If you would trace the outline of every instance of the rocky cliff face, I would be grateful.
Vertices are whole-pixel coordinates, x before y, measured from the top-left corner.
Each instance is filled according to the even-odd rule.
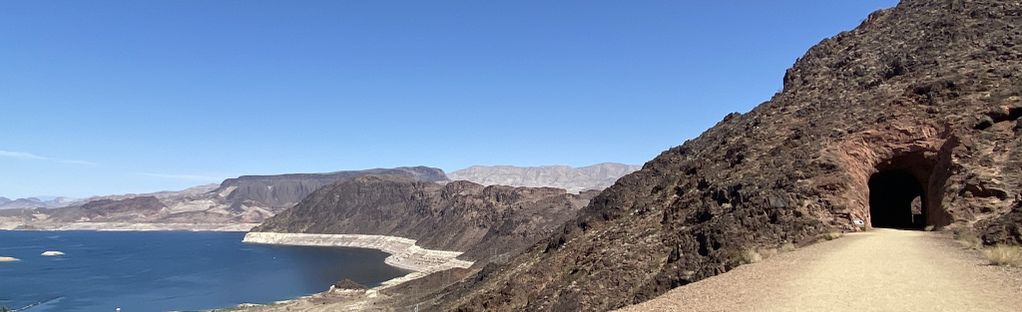
[[[355,171],[344,171],[320,174],[293,174],[258,176],[244,176],[225,180],[215,192],[222,195],[230,206],[235,207],[243,205],[266,207],[275,212],[294,206],[306,196],[322,187],[338,181],[348,180],[360,176],[375,174],[406,176],[414,180],[430,182],[447,181],[447,176],[439,168],[421,167],[402,167],[390,169],[374,169]]]
[[[269,219],[252,231],[306,233],[347,234],[367,234],[397,236],[418,240],[418,244],[426,248],[466,252],[463,256],[475,260],[499,261],[551,234],[553,230],[571,218],[595,194],[591,192],[580,194],[568,194],[564,189],[497,186],[485,186],[465,181],[455,181],[445,185],[413,180],[406,177],[370,175],[336,183],[322,188],[305,198],[300,204]]]
[[[813,47],[784,74],[784,90],[746,114],[731,114],[697,138],[665,152],[603,192],[555,235],[529,248],[507,265],[493,266],[440,295],[437,308],[446,310],[543,311],[606,310],[649,299],[670,289],[730,270],[741,264],[740,253],[750,248],[811,241],[823,232],[859,230],[858,221],[910,228],[932,225],[981,232],[986,243],[1019,242],[1022,178],[1022,5],[1017,1],[904,0],[895,8],[872,13],[857,29],[840,34]],[[920,198],[920,214],[890,210],[909,209],[914,198]],[[890,197],[871,196],[871,192],[886,192]]]
[[[640,169],[638,166],[615,163],[603,163],[589,166],[577,168],[566,166],[517,167],[513,166],[475,166],[449,173],[451,180],[464,180],[486,185],[499,185],[537,187],[551,187],[562,188],[572,192],[579,192],[587,190],[601,190],[607,188],[622,176]]]

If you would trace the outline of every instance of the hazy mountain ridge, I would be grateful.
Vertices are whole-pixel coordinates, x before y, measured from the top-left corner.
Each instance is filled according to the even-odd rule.
[[[37,197],[19,198],[13,200],[5,197],[0,197],[0,209],[14,209],[37,208],[54,208],[66,206],[78,200],[63,197],[55,197],[48,199],[41,199]]]
[[[474,166],[452,172],[447,175],[453,180],[464,180],[486,185],[498,185],[536,187],[553,187],[566,189],[570,192],[579,192],[587,190],[601,190],[607,188],[622,176],[640,169],[641,166],[616,163],[601,163],[583,167],[560,166],[556,165],[550,166],[525,167],[511,166]]]
[[[258,223],[291,206],[320,187],[335,182],[368,174],[387,174],[431,181],[446,181],[446,177],[441,169],[425,167],[402,167],[390,169],[374,169],[314,174],[296,174],[245,176],[226,180],[219,185],[203,185],[179,191],[102,196],[76,201],[67,206],[59,208],[12,209],[0,212],[0,228],[52,229],[64,227],[71,223],[119,222],[127,226],[133,223],[148,224],[152,223],[181,224],[221,224]]]

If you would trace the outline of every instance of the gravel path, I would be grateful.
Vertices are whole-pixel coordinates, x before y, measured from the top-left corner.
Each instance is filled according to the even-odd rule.
[[[976,250],[968,250],[941,234],[930,232],[877,229],[869,232],[849,234],[842,238],[809,246],[795,251],[778,255],[755,264],[741,266],[730,272],[676,289],[652,300],[626,308],[621,311],[925,311],[1022,311],[1022,270],[987,265]]]

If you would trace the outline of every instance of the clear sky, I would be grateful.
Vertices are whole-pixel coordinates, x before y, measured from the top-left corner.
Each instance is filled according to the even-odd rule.
[[[82,196],[179,189],[239,175],[327,171],[426,164],[450,171],[477,164],[539,165],[550,164],[585,165],[607,161],[640,164],[704,131],[730,112],[746,112],[779,90],[784,71],[813,44],[857,25],[872,11],[897,4],[894,0],[843,1],[437,1],[31,1],[0,1],[0,197],[47,195]]]

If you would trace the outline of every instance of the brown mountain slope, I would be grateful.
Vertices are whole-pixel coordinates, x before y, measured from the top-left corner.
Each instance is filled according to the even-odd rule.
[[[416,239],[422,247],[434,249],[464,251],[464,256],[473,260],[499,260],[513,254],[547,236],[577,213],[596,193],[568,194],[564,189],[497,186],[486,187],[468,181],[455,181],[445,185],[412,180],[405,177],[371,175],[329,185],[314,192],[297,205],[267,220],[253,231],[273,232],[388,235]]]
[[[937,1],[905,0],[895,8],[874,13],[856,29],[825,40],[808,51],[784,76],[784,90],[747,114],[731,114],[697,138],[665,152],[599,195],[557,234],[529,248],[506,265],[493,266],[440,295],[435,308],[447,310],[528,311],[606,310],[649,299],[670,289],[738,267],[742,252],[752,247],[806,242],[827,231],[858,231],[857,221],[899,227],[949,226],[986,232],[987,243],[1019,241],[1017,223],[1022,195],[1022,124],[1022,3],[1015,1]],[[921,215],[911,213],[911,201],[919,196]]]

